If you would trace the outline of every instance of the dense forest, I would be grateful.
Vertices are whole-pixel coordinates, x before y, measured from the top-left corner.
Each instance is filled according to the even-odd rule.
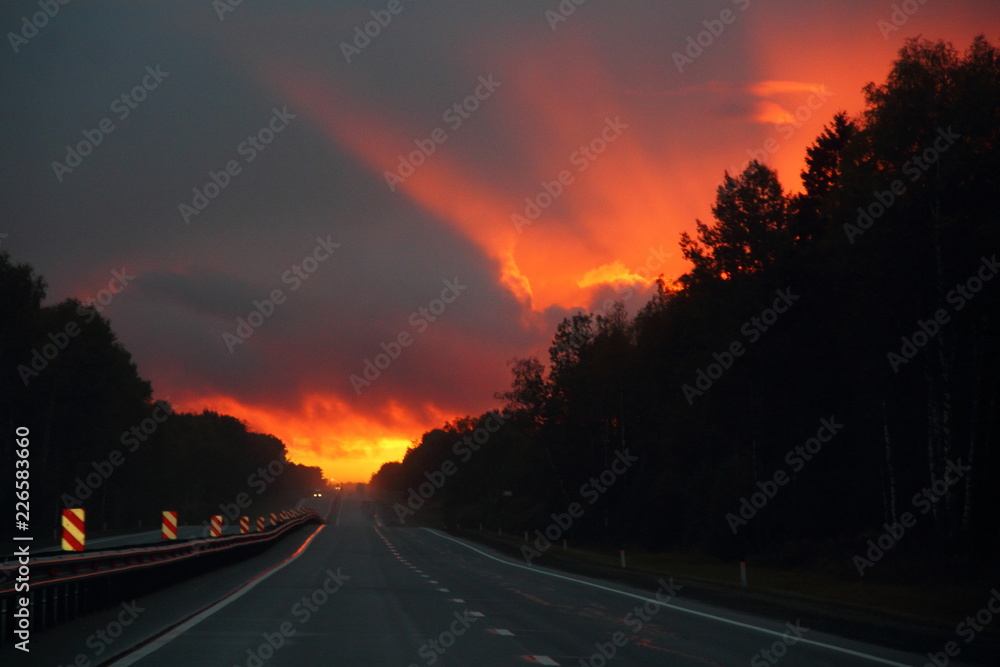
[[[29,265],[13,263],[8,253],[0,253],[0,364],[5,371],[0,382],[0,428],[6,436],[0,452],[0,470],[11,471],[0,480],[0,491],[13,508],[16,428],[28,428],[31,533],[37,540],[52,539],[62,508],[85,508],[88,530],[158,528],[162,510],[178,510],[180,523],[200,525],[214,514],[258,514],[293,506],[298,498],[325,484],[320,469],[288,462],[285,445],[274,436],[251,432],[236,418],[207,411],[201,414],[177,413],[164,401],[153,401],[151,384],[140,377],[130,355],[95,306],[70,299],[45,307],[46,283]],[[13,531],[12,519],[0,525],[0,538]],[[238,498],[246,507],[238,513]]]
[[[546,363],[534,357],[512,360],[512,386],[496,394],[502,413],[461,419],[425,433],[400,462],[386,463],[372,479],[399,520],[411,524],[432,506],[450,527],[487,525],[512,532],[543,530],[572,507],[578,510],[565,534],[576,542],[696,551],[727,558],[751,556],[790,565],[832,561],[834,569],[868,575],[857,559],[873,543],[892,544],[893,556],[952,568],[987,564],[1000,553],[1000,452],[997,424],[1000,300],[1000,228],[995,198],[1000,189],[1000,50],[980,36],[962,53],[948,43],[914,39],[901,50],[885,83],[865,86],[865,108],[858,116],[838,112],[807,151],[801,194],[789,194],[769,166],[751,161],[742,173],[726,174],[716,193],[712,220],[681,236],[680,248],[692,268],[675,282],[660,279],[657,295],[632,318],[620,302],[600,313],[577,313],[557,326]]]

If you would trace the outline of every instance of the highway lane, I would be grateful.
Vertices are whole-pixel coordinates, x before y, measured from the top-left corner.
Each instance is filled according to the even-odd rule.
[[[10,637],[0,647],[0,665],[29,665],[90,667],[153,636],[199,609],[209,606],[288,557],[300,548],[305,537],[317,529],[317,525],[307,525],[296,529],[263,552],[201,575],[180,579],[167,588],[140,596],[125,589],[108,600],[108,608],[83,615],[71,621],[64,620],[56,626],[42,629],[38,625],[39,611],[36,607],[29,654],[15,650]],[[323,499],[309,499],[309,506],[325,517],[334,505],[334,496]]]
[[[346,497],[339,513],[293,560],[196,617],[118,661],[113,665],[170,666],[187,664],[257,667],[264,665],[515,665],[519,664],[602,665],[612,656],[611,665],[800,665],[923,665],[923,657],[826,635],[806,618],[764,619],[708,606],[686,598],[683,590],[662,579],[657,589],[644,590],[526,566],[483,547],[428,530],[375,526],[357,497]]]

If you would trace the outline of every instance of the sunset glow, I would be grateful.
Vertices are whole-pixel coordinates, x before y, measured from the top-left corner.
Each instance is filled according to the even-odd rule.
[[[414,4],[355,52],[344,47],[371,18],[368,8],[344,6],[235,11],[218,24],[179,18],[176,25],[199,44],[197,66],[177,53],[175,71],[138,111],[88,161],[95,164],[121,150],[120,174],[149,172],[156,181],[125,198],[112,215],[97,198],[82,209],[52,197],[53,214],[65,219],[120,220],[90,252],[65,251],[91,242],[77,231],[56,251],[48,238],[37,238],[40,271],[51,278],[53,295],[91,298],[122,264],[140,277],[109,304],[106,312],[156,392],[184,410],[226,412],[284,440],[294,461],[318,465],[339,481],[365,481],[386,460],[397,460],[426,429],[498,406],[493,394],[508,388],[510,359],[534,355],[547,362],[547,346],[559,321],[580,309],[595,311],[627,292],[629,311],[638,311],[662,274],[669,285],[689,269],[678,247],[679,235],[710,219],[715,192],[726,171],[735,176],[754,158],[776,169],[786,191],[799,192],[805,152],[837,111],[861,112],[865,83],[882,80],[904,39],[921,33],[965,45],[982,29],[980,14],[927,3],[900,31],[884,36],[876,24],[892,8],[861,3],[813,8],[752,3],[683,69],[673,58],[719,9],[640,3],[630,9],[590,2],[554,28],[539,5],[472,10],[460,2],[433,7]],[[295,291],[279,277],[301,263],[318,237],[341,244],[337,253]],[[272,110],[285,108],[295,119],[251,162],[236,148],[261,131]],[[277,288],[286,299],[234,350],[221,342]],[[194,220],[183,220],[176,211],[230,164],[239,167]],[[70,128],[44,134],[54,156],[84,121],[62,109]],[[86,198],[101,188],[83,172],[60,193]],[[123,74],[93,89],[95,110],[128,78]],[[446,280],[465,286],[454,303],[439,299]],[[157,232],[140,238],[136,219]],[[189,132],[181,146],[162,139]],[[439,309],[433,319],[420,316],[421,308]],[[191,128],[168,124],[182,115]],[[40,179],[52,179],[43,160]]]

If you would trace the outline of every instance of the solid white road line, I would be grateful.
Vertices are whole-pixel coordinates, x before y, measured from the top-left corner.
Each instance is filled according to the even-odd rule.
[[[259,584],[291,563],[301,555],[315,537],[325,526],[321,524],[307,539],[305,543],[291,556],[283,562],[262,574],[257,576],[242,587],[158,637],[154,640],[119,660],[112,662],[109,667],[126,667],[149,655],[223,608],[227,606],[247,593]]]
[[[745,629],[780,638],[784,637],[784,633],[695,610],[688,609],[655,599],[646,597],[568,576],[498,558],[464,542],[441,533],[435,529],[423,529],[441,538],[455,543],[499,563],[583,585],[639,600],[652,602],[676,611],[739,627]],[[893,661],[854,650],[800,637],[796,642],[810,645],[850,655],[893,667],[911,667],[906,664]]]

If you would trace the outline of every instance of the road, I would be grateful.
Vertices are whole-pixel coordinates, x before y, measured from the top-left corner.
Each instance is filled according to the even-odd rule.
[[[137,619],[106,646],[92,637],[116,613],[121,620],[129,604],[102,616],[91,616],[47,633],[62,647],[58,660],[30,664],[105,664],[146,667],[192,665],[256,667],[330,665],[458,665],[742,665],[760,666],[923,665],[927,657],[829,636],[804,618],[766,619],[717,608],[686,598],[684,590],[667,579],[647,590],[526,565],[479,545],[426,529],[379,526],[365,513],[360,498],[346,496],[326,527],[310,527],[277,552],[247,562],[199,582],[186,582],[133,603]]]

